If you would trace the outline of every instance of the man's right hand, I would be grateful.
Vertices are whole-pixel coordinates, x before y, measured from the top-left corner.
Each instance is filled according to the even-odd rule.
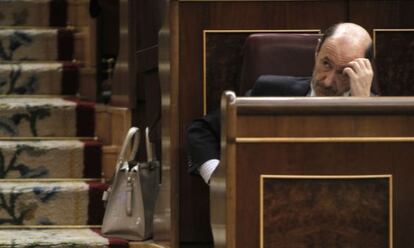
[[[373,72],[371,64],[369,60],[365,58],[359,58],[350,62],[347,67],[342,72],[349,77],[351,94],[353,96],[370,96],[371,87],[373,76]]]

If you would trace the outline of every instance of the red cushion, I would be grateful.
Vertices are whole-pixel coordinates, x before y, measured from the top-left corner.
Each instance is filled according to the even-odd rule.
[[[243,63],[241,74],[241,82],[239,91],[239,95],[244,95],[247,90],[251,89],[258,76],[266,74],[296,76],[311,76],[313,71],[315,50],[318,40],[321,36],[320,34],[303,34],[281,33],[261,33],[259,34],[253,34],[248,37],[245,42]]]

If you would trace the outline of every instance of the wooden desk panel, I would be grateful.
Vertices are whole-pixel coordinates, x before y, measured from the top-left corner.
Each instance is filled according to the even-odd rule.
[[[411,211],[414,207],[414,199],[410,196],[414,195],[414,186],[409,179],[414,172],[412,164],[414,153],[410,152],[414,149],[414,142],[396,142],[366,143],[362,142],[336,143],[329,142],[315,143],[249,143],[237,144],[236,153],[236,192],[235,196],[236,206],[236,221],[234,226],[236,230],[236,247],[259,247],[260,241],[260,175],[353,175],[381,175],[388,174],[393,176],[394,210],[395,223],[394,228],[395,239],[394,247],[407,247],[414,242],[414,238],[410,234],[414,232],[414,215]]]
[[[400,115],[350,116],[352,115],[334,115],[330,116],[322,115],[276,115],[272,116],[256,115],[250,115],[246,116],[241,116],[238,121],[237,132],[237,137],[267,137],[265,136],[277,137],[372,137],[380,136],[387,137],[399,137],[414,136],[414,128],[409,128],[414,126],[414,116]],[[252,125],[257,125],[261,128],[251,129]]]
[[[232,92],[226,92],[222,98],[222,150],[221,165],[215,173],[210,185],[213,206],[218,209],[212,209],[212,218],[215,235],[224,235],[216,243],[217,247],[260,247],[261,234],[260,230],[260,192],[261,175],[302,176],[316,176],[353,177],[385,175],[391,179],[388,184],[391,189],[386,193],[383,182],[371,184],[368,188],[360,188],[355,184],[343,185],[347,188],[347,197],[353,198],[355,194],[366,194],[364,198],[358,197],[345,204],[358,203],[357,212],[349,212],[345,209],[337,209],[344,215],[332,222],[326,221],[327,216],[323,216],[321,222],[309,222],[309,232],[301,233],[302,229],[290,237],[295,240],[285,246],[281,243],[273,247],[357,247],[364,243],[366,247],[409,247],[414,241],[414,197],[414,185],[412,178],[414,171],[414,137],[411,132],[414,113],[414,98],[327,98],[323,100],[319,98],[237,98]],[[344,223],[348,213],[351,221],[356,222],[365,210],[370,214],[369,220],[339,228],[335,221]],[[295,223],[303,221],[303,210],[295,217],[295,210],[287,208],[281,216],[289,215]],[[323,236],[320,232],[330,236],[324,237],[323,241],[309,240],[315,238],[310,233]],[[300,206],[309,211],[310,216],[320,214],[305,206]],[[292,197],[299,197],[312,191],[295,193]],[[324,206],[327,212],[335,213],[335,209],[329,206]],[[327,199],[316,204],[323,204],[334,200]],[[313,192],[318,194],[325,189],[321,188]],[[327,225],[333,225],[331,233]],[[281,232],[276,231],[273,235],[278,236]],[[372,179],[359,181],[365,183]],[[279,133],[278,129],[282,129],[284,133]],[[225,213],[218,215],[219,210]],[[273,230],[269,227],[265,230]]]
[[[362,176],[292,176],[262,175],[260,189],[260,228],[260,247],[370,247],[383,248],[388,247],[392,242],[392,175]]]

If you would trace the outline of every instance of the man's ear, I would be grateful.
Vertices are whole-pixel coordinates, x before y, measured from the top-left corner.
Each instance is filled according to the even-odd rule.
[[[321,39],[319,37],[318,41],[315,51],[315,62],[318,54],[319,49],[320,50]]]

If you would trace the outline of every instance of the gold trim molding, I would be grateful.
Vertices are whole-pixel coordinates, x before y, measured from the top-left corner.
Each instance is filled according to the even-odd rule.
[[[372,33],[373,39],[373,44],[374,54],[374,58],[376,55],[376,33],[379,32],[414,32],[414,29],[373,29],[373,35]]]
[[[202,43],[203,49],[203,85],[203,115],[207,115],[207,86],[206,71],[207,67],[206,54],[206,44],[207,34],[214,33],[270,33],[299,33],[320,34],[322,30],[318,29],[300,29],[296,30],[292,29],[277,29],[273,30],[259,29],[245,29],[247,30],[228,29],[229,30],[223,29],[218,30],[210,29],[206,29],[204,30],[203,31],[203,45]]]
[[[393,176],[390,174],[386,174],[382,175],[260,175],[260,211],[260,248],[264,248],[264,219],[263,221],[264,213],[264,208],[263,204],[264,198],[264,191],[263,187],[265,178],[266,179],[316,179],[314,180],[321,179],[326,179],[330,180],[341,179],[357,180],[366,179],[388,179],[389,183],[389,247],[393,248]]]
[[[350,142],[357,143],[361,143],[372,142],[370,143],[379,142],[383,143],[388,142],[414,142],[414,137],[237,137],[235,140],[236,143],[346,143]]]
[[[331,1],[329,0],[177,0],[175,1],[182,2],[316,2],[327,1]]]

